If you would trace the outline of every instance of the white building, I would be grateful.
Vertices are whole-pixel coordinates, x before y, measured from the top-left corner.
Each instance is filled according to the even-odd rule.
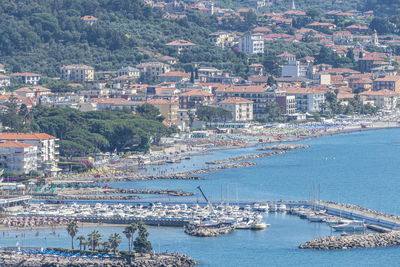
[[[56,137],[50,135],[45,133],[0,133],[0,141],[12,141],[36,146],[38,149],[37,163],[38,169],[42,171],[46,174],[50,174],[56,172],[56,163],[58,160],[58,156],[59,152],[57,150],[58,146]]]
[[[20,79],[22,83],[36,85],[38,84],[41,78],[41,76],[40,74],[30,73],[12,73],[11,76],[15,77]]]
[[[282,66],[282,77],[306,77],[307,75],[308,66],[306,65],[301,64],[299,61],[294,61]]]
[[[316,90],[309,88],[288,88],[284,91],[286,91],[287,95],[294,95],[296,100],[296,108],[298,112],[316,112],[321,110],[321,106],[325,101],[325,92],[321,90]]]
[[[118,70],[118,76],[126,76],[138,78],[140,77],[140,70],[136,68],[131,67],[127,66],[129,67],[122,67],[122,68]]]
[[[11,85],[11,81],[10,77],[6,76],[7,75],[0,74],[0,87],[10,86]]]
[[[264,53],[264,44],[263,35],[253,34],[251,35],[246,35],[240,38],[239,41],[239,50],[242,52],[249,54],[253,54]]]
[[[5,172],[18,173],[28,174],[29,172],[37,170],[38,156],[37,158],[38,153],[37,146],[29,144],[10,141],[0,143],[0,168],[3,168]]]
[[[238,97],[233,97],[224,100],[218,103],[218,106],[223,109],[230,111],[232,115],[233,121],[238,122],[252,121],[253,119],[253,101],[244,98]]]

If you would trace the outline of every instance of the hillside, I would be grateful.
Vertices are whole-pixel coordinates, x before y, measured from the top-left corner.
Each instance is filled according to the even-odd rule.
[[[189,13],[187,18],[179,20],[167,20],[162,18],[162,14],[153,11],[151,7],[144,5],[137,0],[42,0],[38,1],[20,0],[3,0],[0,9],[0,62],[8,67],[12,71],[34,71],[50,76],[57,76],[59,67],[66,64],[79,63],[92,65],[98,70],[116,69],[124,65],[133,65],[149,58],[164,54],[173,55],[165,46],[166,43],[176,39],[185,39],[198,44],[197,50],[209,52],[202,55],[199,61],[223,62],[229,52],[222,52],[216,53],[215,48],[208,41],[208,34],[216,29],[216,21],[211,18],[204,18]],[[80,19],[86,15],[92,15],[98,18],[97,24],[89,25]],[[229,53],[229,58],[235,57]]]

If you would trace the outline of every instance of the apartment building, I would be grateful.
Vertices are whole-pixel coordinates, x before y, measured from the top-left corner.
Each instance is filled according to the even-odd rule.
[[[0,168],[4,169],[5,172],[15,173],[22,174],[27,174],[32,171],[36,171],[38,168],[38,149],[35,145],[18,142],[10,141],[0,142]]]
[[[94,68],[90,66],[84,65],[67,65],[69,66],[64,66],[60,68],[61,75],[61,79],[74,81],[75,82],[84,82],[93,81],[94,79]]]
[[[239,97],[233,97],[224,100],[218,103],[218,106],[223,109],[227,110],[231,112],[233,121],[238,122],[245,122],[252,121],[253,119],[253,102],[250,100]]]
[[[239,41],[239,50],[242,52],[249,54],[255,54],[264,53],[264,43],[263,36],[258,34],[253,34],[249,35],[246,35],[240,38]]]

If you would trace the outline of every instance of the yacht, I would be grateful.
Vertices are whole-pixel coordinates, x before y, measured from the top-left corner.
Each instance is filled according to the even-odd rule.
[[[351,221],[349,222],[331,226],[335,231],[361,231],[365,230],[365,225],[363,221]]]
[[[278,211],[282,211],[280,212],[286,211],[287,208],[285,204],[280,204],[278,207]]]

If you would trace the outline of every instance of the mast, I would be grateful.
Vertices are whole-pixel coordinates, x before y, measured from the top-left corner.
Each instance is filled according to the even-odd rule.
[[[295,1],[296,0],[292,0],[292,4],[291,8],[292,10],[296,10]]]

